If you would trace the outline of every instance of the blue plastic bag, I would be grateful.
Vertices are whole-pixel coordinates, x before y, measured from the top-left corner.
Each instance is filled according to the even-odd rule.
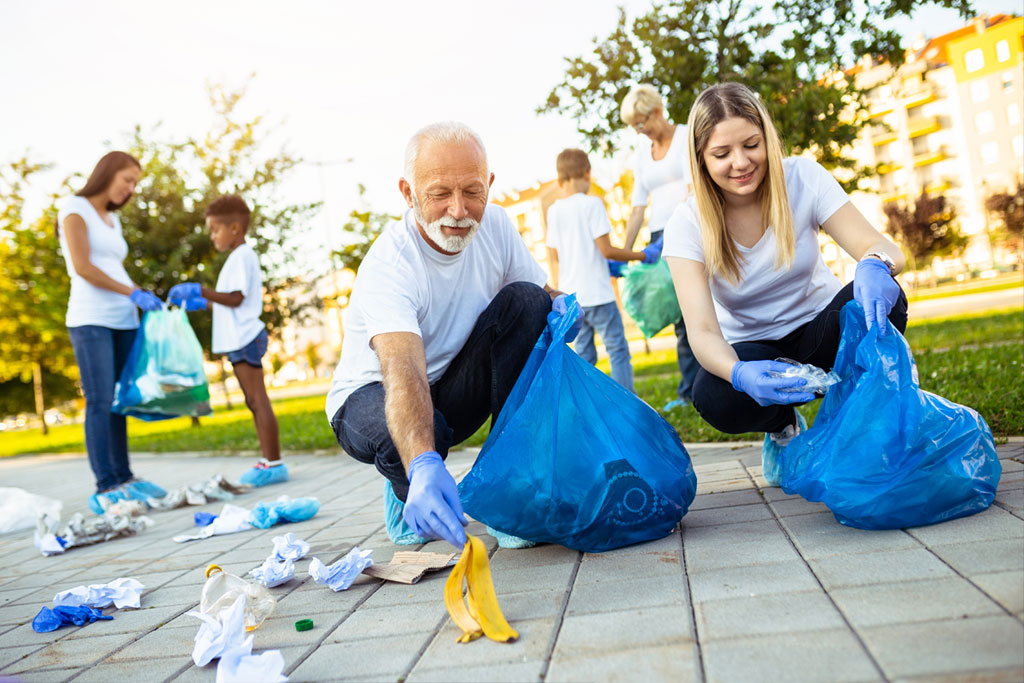
[[[990,428],[977,412],[920,389],[917,368],[906,340],[887,320],[888,334],[879,338],[877,325],[867,331],[862,306],[852,300],[841,311],[842,335],[834,369],[842,380],[828,390],[812,427],[795,438],[779,457],[782,489],[813,501],[823,501],[841,524],[864,529],[892,529],[926,525],[970,515],[988,508],[994,499],[1001,470]]]
[[[186,416],[211,415],[208,384],[203,365],[203,351],[183,309],[146,312],[116,387],[113,412],[150,421]]]
[[[270,503],[259,502],[250,512],[249,521],[253,526],[263,529],[267,529],[279,523],[286,523],[303,521],[312,518],[318,512],[320,505],[318,499],[311,497],[304,497],[292,499],[285,497]]]
[[[598,552],[662,537],[673,531],[694,499],[697,481],[688,455],[674,429],[658,413],[626,389],[579,357],[563,341],[580,308],[574,295],[569,296],[566,315],[549,314],[549,322],[528,359],[471,471],[459,485],[464,512],[494,529],[532,541],[553,543],[588,552]]]

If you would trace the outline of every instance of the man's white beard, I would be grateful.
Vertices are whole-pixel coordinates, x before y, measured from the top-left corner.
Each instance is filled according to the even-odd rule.
[[[439,247],[447,253],[458,253],[465,249],[475,236],[481,224],[471,217],[456,219],[446,215],[433,222],[427,222],[424,217],[417,196],[413,193],[412,199],[415,219],[424,230],[429,238]],[[465,235],[447,235],[442,232],[441,226],[459,228],[471,228]]]

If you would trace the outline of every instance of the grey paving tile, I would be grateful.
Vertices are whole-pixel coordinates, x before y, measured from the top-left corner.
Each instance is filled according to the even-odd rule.
[[[834,555],[810,560],[811,567],[827,590],[847,586],[874,584],[955,576],[950,568],[924,548],[863,553],[849,555]]]
[[[874,627],[860,630],[860,634],[889,677],[948,675],[995,669],[1007,669],[1024,667],[1024,627],[1018,620],[1005,616],[976,618]]]
[[[702,642],[718,639],[757,635],[825,630],[845,627],[840,615],[823,592],[800,592],[699,602],[695,607],[698,631]]]
[[[732,507],[691,510],[683,517],[682,524],[685,534],[685,529],[694,527],[730,524],[771,519],[771,513],[767,506],[751,504]]]
[[[823,513],[829,513],[828,508],[823,503],[808,501],[802,498],[790,498],[771,502],[770,506],[778,516],[785,517],[808,514]]]
[[[138,639],[131,642],[121,649],[114,652],[104,659],[104,663],[113,663],[145,661],[154,658],[173,656],[183,659],[190,657],[195,643],[194,639],[200,623],[197,619],[194,628],[161,628],[148,632],[141,632],[136,635]]]
[[[563,621],[554,652],[555,656],[565,657],[660,645],[673,645],[692,642],[693,638],[689,612],[669,605],[668,607],[653,607],[591,614],[567,615]]]
[[[631,554],[588,553],[584,554],[575,579],[575,585],[602,582],[616,581],[628,578],[650,578],[662,576],[682,576],[681,552],[677,544],[675,548],[656,550],[635,550]],[[566,580],[573,566],[572,565],[559,565],[563,570],[559,575],[565,574]],[[560,585],[548,585],[549,588],[565,587],[564,583]],[[504,586],[505,575],[501,579]]]
[[[11,673],[20,674],[25,671],[56,668],[83,667],[88,666],[102,659],[106,653],[129,643],[135,638],[132,634],[116,634],[69,640],[65,639],[54,642],[6,668]]]
[[[421,682],[454,682],[477,683],[481,680],[496,683],[521,683],[525,681],[540,681],[540,675],[545,663],[542,659],[523,662],[506,662],[496,666],[488,664],[471,665],[451,668],[422,669],[418,666],[413,670],[406,680],[412,683]],[[549,675],[548,680],[552,680]]]
[[[674,575],[628,579],[620,577],[615,581],[602,581],[590,583],[575,583],[572,589],[566,613],[572,615],[578,615],[602,612],[614,612],[623,610],[673,605],[682,610],[688,603],[686,584],[681,572]]]
[[[387,637],[349,642],[326,641],[293,671],[288,674],[291,681],[314,681],[339,680],[344,678],[397,677],[411,666],[425,639],[425,635],[408,635]],[[386,652],[386,656],[379,655]]]
[[[1024,572],[1016,571],[1004,571],[991,573],[975,574],[971,576],[971,581],[979,587],[1011,613],[1017,615],[1024,611]]]
[[[680,643],[675,645],[627,650],[617,650],[574,657],[553,657],[545,681],[605,681],[611,683],[630,683],[634,681],[669,681],[681,683],[699,680],[695,645],[691,643]]]
[[[821,587],[802,560],[793,560],[785,562],[721,568],[707,571],[694,572],[689,575],[690,587],[695,604],[709,600],[806,591],[819,591]]]
[[[831,555],[850,555],[861,553],[919,548],[920,544],[914,538],[900,530],[882,531],[871,531],[852,528],[839,524],[830,513],[802,515],[782,518],[782,523],[804,557],[809,559],[825,557]]]
[[[15,680],[19,683],[55,683],[69,680],[83,671],[83,668],[77,667],[71,668],[57,668],[42,670],[37,670],[22,672],[18,673]]]
[[[142,678],[152,681],[161,681],[172,677],[192,664],[190,656],[187,652],[184,657],[180,656],[168,657],[147,657],[144,662],[136,661],[107,661],[87,669],[74,680],[86,683],[110,683],[114,681],[130,681]]]
[[[520,592],[533,589],[544,590],[566,589],[574,566],[570,564],[558,564],[510,569],[492,576],[496,591],[503,592]],[[416,587],[422,585],[422,580]]]
[[[562,607],[565,597],[565,589],[561,590],[540,590],[498,594],[499,603],[503,613],[510,622],[540,619],[557,616],[562,613]]]
[[[892,624],[1003,614],[1000,607],[962,577],[954,576],[945,578],[833,589],[830,595],[854,627],[860,628]]]
[[[16,668],[18,662],[22,659],[46,646],[45,642],[33,645],[24,645],[12,647],[0,647],[0,672]]]
[[[337,641],[346,641],[395,635],[425,635],[431,633],[447,615],[446,609],[442,600],[438,600],[434,605],[418,603],[401,606],[394,606],[372,609],[359,609],[350,616],[331,634],[330,639]]]
[[[580,552],[562,546],[546,544],[542,544],[532,548],[520,549],[503,549],[499,548],[491,558],[491,569],[496,572],[507,566],[512,567],[525,567],[568,564],[574,565]]]
[[[479,665],[483,663],[521,662],[544,659],[555,625],[555,618],[538,619],[516,621],[510,625],[519,632],[519,639],[510,643],[498,643],[482,637],[468,644],[456,642],[462,632],[449,620],[432,640],[417,665],[425,669],[454,668]]]
[[[702,646],[706,679],[709,683],[742,681],[777,682],[782,683],[799,682],[818,683],[822,681],[839,682],[849,681],[854,682],[881,680],[881,676],[869,657],[848,629],[817,631],[810,638],[807,633],[793,633],[713,641]]]
[[[739,505],[762,503],[763,499],[761,495],[756,490],[752,489],[746,490],[735,491],[724,493],[719,493],[700,495],[696,497],[689,509],[692,511],[712,508],[729,507]]]
[[[909,529],[906,531],[928,545],[964,543],[988,540],[1024,539],[1024,522],[998,507],[991,507],[984,511],[972,516],[953,520],[934,525]]]
[[[936,545],[930,546],[930,550],[958,571],[969,576],[981,573],[989,573],[999,571],[1009,571],[1024,572],[1024,541],[1016,539],[1006,539]]]
[[[687,571],[692,575],[699,572],[731,567],[765,563],[774,563],[798,560],[799,556],[791,543],[782,532],[774,520],[710,527],[700,527],[684,529],[683,540]]]

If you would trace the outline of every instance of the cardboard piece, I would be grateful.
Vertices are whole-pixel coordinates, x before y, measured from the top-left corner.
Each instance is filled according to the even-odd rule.
[[[364,569],[363,573],[376,578],[406,584],[416,584],[427,571],[435,571],[454,566],[456,559],[456,554],[433,553],[413,551],[398,551],[394,556],[390,563],[386,565],[374,565]]]

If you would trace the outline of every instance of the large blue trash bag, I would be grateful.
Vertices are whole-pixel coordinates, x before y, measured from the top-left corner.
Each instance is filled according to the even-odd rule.
[[[460,495],[466,514],[500,531],[533,541],[553,543],[588,552],[598,552],[662,537],[672,532],[691,504],[696,492],[696,478],[689,457],[674,429],[652,408],[573,352],[564,341],[580,308],[574,295],[568,297],[566,315],[552,314],[472,468],[460,485]]]
[[[203,352],[184,310],[178,309],[146,312],[116,387],[113,412],[150,421],[166,419],[182,416],[198,416],[211,414],[208,384],[203,365]]]
[[[892,529],[932,524],[981,512],[993,502],[1001,470],[990,428],[976,411],[920,389],[917,368],[905,338],[887,321],[888,333],[879,338],[877,324],[868,332],[860,304],[851,300],[841,311],[841,338],[834,369],[842,381],[828,390],[812,427],[795,438],[779,457],[782,489],[813,501],[824,502],[841,524],[864,529]]]

